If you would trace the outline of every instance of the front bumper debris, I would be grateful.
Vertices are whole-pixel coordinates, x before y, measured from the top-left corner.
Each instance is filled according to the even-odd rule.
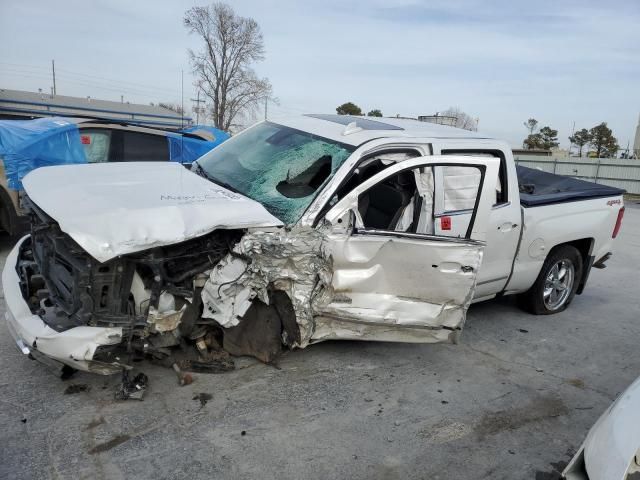
[[[97,327],[83,326],[72,328],[62,332],[57,332],[44,323],[40,317],[32,313],[22,295],[20,287],[20,279],[16,269],[21,246],[28,237],[26,236],[19,240],[8,256],[2,274],[2,280],[6,306],[5,316],[9,330],[21,352],[38,359],[43,355],[55,361],[69,366],[75,369],[97,373],[112,374],[121,372],[123,365],[117,363],[107,363],[94,360],[94,355],[99,347],[119,344],[122,340],[122,328]]]

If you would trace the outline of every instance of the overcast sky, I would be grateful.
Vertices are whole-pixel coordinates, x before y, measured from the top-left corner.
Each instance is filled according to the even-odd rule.
[[[269,77],[281,106],[270,105],[272,113],[334,112],[337,105],[351,100],[366,111],[378,107],[386,115],[413,116],[431,114],[455,105],[479,120],[481,130],[519,145],[526,134],[523,122],[530,117],[559,130],[560,141],[566,145],[574,120],[577,129],[607,121],[624,148],[633,137],[640,110],[640,0],[539,0],[535,2],[518,0],[321,0],[236,0],[228,2],[240,15],[253,17],[262,26],[267,58],[255,67],[259,75]],[[186,49],[200,47],[197,38],[188,35],[181,23],[185,9],[205,2],[169,0],[93,0],[0,0],[0,88],[49,91],[51,83],[51,59],[56,59],[57,93],[97,98],[137,102],[180,101],[180,78],[184,69],[185,105],[190,107],[194,91]]]

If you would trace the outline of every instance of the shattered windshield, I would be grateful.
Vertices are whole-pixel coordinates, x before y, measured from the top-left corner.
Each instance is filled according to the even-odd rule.
[[[287,127],[268,122],[263,122],[236,136],[223,143],[199,159],[197,163],[207,177],[213,181],[238,192],[263,204],[268,211],[286,224],[291,224],[296,222],[321,188],[356,148]]]

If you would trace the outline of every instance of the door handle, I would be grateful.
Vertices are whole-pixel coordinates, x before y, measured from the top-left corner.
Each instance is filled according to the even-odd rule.
[[[513,224],[510,222],[506,222],[498,226],[498,230],[505,233],[510,231],[518,227],[518,224]]]

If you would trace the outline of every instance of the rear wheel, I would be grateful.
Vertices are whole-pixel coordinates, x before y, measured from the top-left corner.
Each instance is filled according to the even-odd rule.
[[[575,247],[568,245],[563,245],[552,250],[545,261],[537,279],[533,286],[526,292],[520,296],[521,307],[534,314],[541,315],[554,314],[565,310],[572,301],[578,287],[579,280],[582,275],[583,264],[581,254]]]

